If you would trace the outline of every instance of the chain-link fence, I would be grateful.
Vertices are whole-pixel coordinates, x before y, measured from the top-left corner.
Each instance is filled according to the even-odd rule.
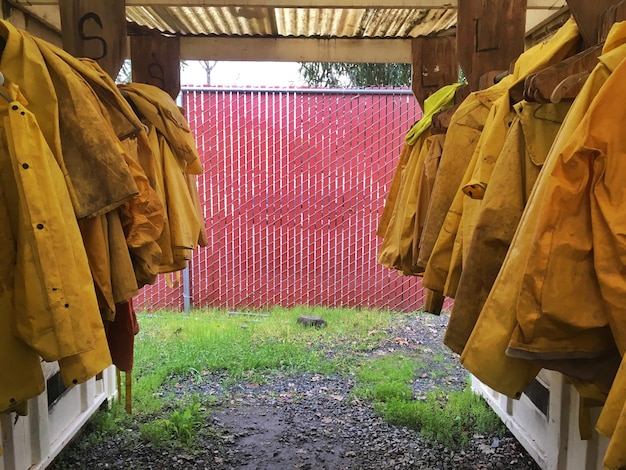
[[[412,124],[421,117],[421,110],[409,90],[213,89],[205,88],[183,90],[183,104],[203,160],[204,173],[197,179],[210,246],[195,251],[187,274],[161,276],[156,284],[145,288],[136,300],[137,307],[182,309],[186,302],[195,307],[263,307],[275,305],[373,306],[401,311],[417,310],[423,303],[419,278],[402,276],[377,264],[376,257],[380,241],[375,234],[378,221],[402,146],[404,136]],[[186,275],[189,281],[187,290],[183,282]]]

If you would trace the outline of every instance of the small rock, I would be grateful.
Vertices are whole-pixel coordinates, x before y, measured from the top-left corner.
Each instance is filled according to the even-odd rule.
[[[313,326],[317,328],[327,327],[327,322],[320,317],[316,316],[307,316],[306,315],[298,317],[297,322],[305,326],[305,327],[309,327]]]

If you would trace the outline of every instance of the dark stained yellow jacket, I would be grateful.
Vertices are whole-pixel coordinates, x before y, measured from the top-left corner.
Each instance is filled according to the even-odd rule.
[[[43,41],[37,40],[25,32],[17,29],[3,20],[0,24],[0,33],[7,42],[0,61],[0,68],[7,79],[18,85],[28,100],[32,112],[41,126],[41,130],[64,175],[76,216],[81,218],[105,213],[117,207],[137,194],[137,189],[124,160],[117,137],[102,110],[99,100],[90,86],[61,58]],[[84,154],[89,154],[90,158],[85,158]]]
[[[579,40],[578,29],[572,18],[555,33],[555,35],[546,42],[533,47],[523,53],[516,61],[513,73],[491,88],[504,89],[500,97],[493,102],[480,137],[464,175],[459,189],[453,200],[430,257],[424,276],[424,286],[435,291],[443,291],[446,296],[454,297],[462,268],[462,259],[466,254],[476,222],[481,200],[494,164],[502,148],[508,125],[512,118],[509,89],[524,80],[527,75],[559,61],[574,53]]]
[[[461,354],[505,257],[527,201],[544,161],[571,103],[547,104],[530,103],[524,101],[514,106],[515,117],[506,136],[502,151],[495,164],[488,189],[480,206],[475,228],[468,249],[447,328],[444,342],[451,350]]]

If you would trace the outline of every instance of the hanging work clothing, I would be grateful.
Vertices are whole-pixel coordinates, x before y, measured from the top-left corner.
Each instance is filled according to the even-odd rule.
[[[597,94],[619,62],[626,56],[626,46],[621,44],[625,31],[624,24],[618,23],[611,30],[598,65],[591,74],[566,117],[544,164],[525,209],[507,255],[473,329],[461,356],[461,362],[468,370],[489,387],[510,397],[519,397],[525,386],[531,382],[540,368],[547,365],[544,360],[541,365],[528,360],[505,354],[518,322],[518,314],[525,315],[531,312],[519,312],[518,298],[522,284],[530,280],[524,272],[526,264],[529,260],[535,231],[549,187],[546,183],[554,179],[552,175],[571,138],[580,132],[578,126]],[[544,289],[542,294],[551,303],[550,308],[560,309],[567,306],[569,317],[578,312],[597,314],[606,319],[603,311],[603,302],[599,293],[593,289],[594,277],[588,278],[583,282],[578,282],[581,267],[588,271],[583,263],[580,268],[567,272],[563,279],[576,282],[576,286],[591,296],[584,299],[577,295],[579,302],[573,306],[564,290],[567,284],[560,282],[553,287],[558,289],[550,293]],[[599,325],[594,331],[603,335],[609,329]],[[547,261],[547,258],[534,258],[536,262]],[[590,346],[576,345],[575,350]],[[541,305],[541,313],[549,305]],[[540,315],[528,315],[529,320]],[[539,293],[534,286],[533,293]],[[609,346],[612,340],[607,337]]]
[[[466,99],[461,102],[452,117],[448,128],[430,199],[430,203],[419,244],[418,264],[426,266],[447,212],[454,197],[455,193],[461,182],[462,175],[469,162],[470,158],[477,143],[492,102],[501,94],[500,87],[491,87],[490,89],[478,92],[470,93]]]
[[[510,88],[523,81],[526,76],[551,64],[559,62],[575,52],[579,40],[578,29],[574,20],[570,19],[550,40],[529,49],[516,60],[513,73],[491,88],[504,89],[503,93],[493,103],[489,111],[484,127],[462,180],[461,186],[457,191],[431,254],[424,276],[423,286],[440,292],[449,297],[455,297],[462,269],[463,259],[467,252],[486,185],[488,176],[501,150],[508,127],[507,123],[511,121],[514,113],[511,109],[509,92]]]
[[[626,208],[626,196],[622,196],[626,169],[622,159],[626,157],[626,147],[618,130],[626,118],[626,113],[619,99],[626,74],[626,65],[603,56],[599,59],[612,73],[581,119],[581,123],[548,172],[543,184],[544,199],[535,202],[537,217],[518,299],[517,312],[518,325],[511,338],[507,354],[543,358],[586,358],[600,356],[612,349],[612,337],[622,356],[626,351],[626,310],[623,305],[626,297],[626,281],[623,275],[623,263],[626,258],[626,244],[622,239],[626,229],[623,213]],[[563,278],[569,279],[567,285],[563,286]]]
[[[384,266],[401,271],[405,275],[417,274],[413,270],[412,244],[417,204],[418,188],[416,182],[432,140],[428,130],[420,135],[411,147],[411,151],[406,166],[403,170],[397,198],[392,215],[378,253],[377,262]]]
[[[4,363],[17,361],[21,370],[17,375],[23,383],[14,388],[2,387],[0,402],[3,408],[9,403],[36,396],[43,382],[39,360],[34,360],[32,354],[48,361],[59,360],[65,385],[81,383],[99,373],[111,363],[87,258],[62,173],[40,130],[34,115],[20,102],[17,85],[2,88],[6,97],[16,100],[2,107],[2,146],[6,151],[0,152],[2,183],[5,206],[2,212],[8,217],[1,225],[11,227],[12,241],[7,259],[15,261],[11,266],[13,281],[3,296],[3,302],[11,301],[11,306],[3,311],[3,322],[9,316],[10,327],[4,331],[17,337],[5,340],[17,351],[0,357],[3,362],[1,369],[15,372],[12,366]],[[32,350],[29,355],[24,347],[18,345],[20,340]],[[13,378],[1,383],[14,383]]]
[[[137,189],[119,148],[119,143],[107,119],[102,113],[98,98],[93,91],[77,73],[47,47],[39,47],[43,42],[3,21],[0,25],[0,34],[7,40],[0,62],[0,68],[7,79],[18,85],[25,95],[48,143],[64,175],[76,217],[81,218],[105,213],[117,207],[137,194]]]
[[[12,163],[8,161],[6,129],[6,122],[8,111],[7,103],[0,99],[0,126],[2,130],[0,137],[0,173],[3,177],[0,186],[0,258],[2,262],[0,266],[0,364],[0,412],[5,412],[30,398],[44,392],[45,384],[38,354],[14,334],[15,325],[14,292],[14,274],[17,261],[17,238],[19,234],[9,215],[9,203],[14,204],[16,199],[15,183],[7,184],[6,178],[13,179]],[[17,88],[0,87],[0,92],[14,100],[18,100]],[[14,189],[7,195],[10,188]]]
[[[194,174],[202,174],[202,168],[194,137],[182,112],[168,93],[152,85],[140,83],[130,83],[128,84],[120,85],[120,89],[128,94],[133,104],[142,116],[150,123],[155,126],[159,133],[165,137],[175,155],[183,164],[185,173]]]
[[[458,228],[458,221],[454,216],[458,213],[451,207],[460,205],[462,198],[459,187],[471,161],[471,157],[478,142],[490,109],[494,102],[505,90],[505,83],[501,82],[486,90],[470,93],[453,115],[448,129],[439,166],[433,187],[428,211],[420,239],[417,264],[426,267],[424,287],[442,294],[449,266],[454,237]],[[442,230],[451,233],[451,238],[438,240]],[[435,250],[436,243],[449,245],[449,251],[439,247]],[[433,251],[437,253],[433,259]]]
[[[421,264],[419,260],[420,243],[431,203],[431,197],[442,154],[446,136],[445,134],[437,134],[429,137],[428,149],[423,162],[417,185],[417,198],[414,228],[412,239],[412,268],[415,273],[424,273],[425,265]]]
[[[444,342],[454,352],[461,354],[505,257],[531,191],[550,148],[572,102],[542,104],[523,101],[514,106],[515,117],[511,122],[502,150],[495,164],[490,181],[490,189],[486,192],[480,208],[472,238],[468,248],[446,332]]]
[[[398,164],[394,173],[386,198],[382,213],[378,221],[376,236],[383,238],[387,232],[391,218],[397,203],[397,199],[402,181],[402,176],[404,173],[411,153],[415,145],[413,144],[408,144],[404,140],[402,147]]]
[[[138,141],[138,145],[148,143],[154,156],[156,180],[154,184],[155,190],[165,207],[167,215],[164,219],[164,228],[158,240],[158,245],[162,251],[159,272],[164,273],[184,269],[191,255],[191,250],[200,244],[206,247],[207,239],[194,177],[201,167],[194,138],[182,113],[168,94],[150,85],[131,83],[119,87],[140,114],[148,128],[148,137]]]
[[[378,262],[387,267],[400,270],[405,275],[421,274],[422,269],[414,265],[414,261],[417,257],[413,252],[415,230],[421,233],[429,199],[423,187],[421,197],[418,192],[424,169],[424,165],[434,139],[430,134],[429,130],[434,114],[453,105],[456,89],[462,84],[456,83],[441,88],[425,100],[424,116],[412,127],[405,137],[405,149],[410,149],[405,161],[401,155],[401,161],[395,172],[378,231],[384,239],[378,253]]]

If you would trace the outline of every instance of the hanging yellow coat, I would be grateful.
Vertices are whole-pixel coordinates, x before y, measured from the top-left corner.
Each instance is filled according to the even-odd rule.
[[[400,270],[405,275],[413,274],[412,269],[412,241],[417,203],[417,186],[416,181],[418,173],[423,164],[426,155],[431,142],[429,131],[421,134],[413,146],[407,163],[404,169],[393,213],[378,253],[378,263],[389,268]]]
[[[129,94],[130,98],[143,117],[150,123],[155,126],[159,133],[165,137],[175,155],[181,162],[185,162],[184,171],[190,174],[202,174],[202,168],[194,137],[180,109],[166,92],[152,85],[139,83],[120,84],[120,89]]]
[[[14,290],[14,272],[17,260],[16,255],[17,242],[16,237],[16,227],[12,225],[8,210],[9,201],[15,204],[15,194],[9,195],[8,200],[5,193],[12,186],[3,178],[0,185],[0,258],[2,262],[0,266],[0,385],[0,413],[14,407],[20,403],[43,392],[45,387],[45,383],[38,354],[23,341],[15,335],[15,314],[13,294]],[[3,131],[0,135],[1,146],[6,150],[6,136],[5,121],[8,111],[8,103],[0,98],[0,127]],[[11,164],[5,152],[0,152],[0,175],[12,178]],[[0,92],[14,99],[18,99],[16,87],[12,91],[5,87],[0,87]]]
[[[572,136],[578,133],[577,127],[599,90],[622,58],[626,56],[626,46],[620,44],[624,37],[624,24],[618,23],[613,28],[605,44],[600,62],[589,77],[563,123],[535,185],[502,267],[487,299],[461,357],[462,364],[481,381],[493,389],[511,397],[519,397],[525,386],[531,382],[541,366],[530,361],[505,355],[512,335],[517,325],[518,297],[524,278],[523,269],[529,257],[533,234],[540,212],[541,202],[545,200],[547,186],[544,181],[549,180],[562,152]],[[602,299],[594,293],[594,298],[584,299],[584,303],[573,307],[569,314],[583,311],[587,305],[595,312],[599,311]],[[561,283],[558,293],[560,301],[568,301],[562,291],[565,284]],[[564,279],[570,280],[570,272]]]
[[[490,182],[490,186],[480,207],[475,228],[464,263],[450,318],[447,325],[444,343],[455,352],[461,354],[505,257],[531,191],[544,161],[571,103],[547,104],[529,103],[524,101],[514,106],[516,116],[512,122],[501,153],[496,162]]]
[[[451,106],[453,102],[456,89],[462,84],[457,83],[452,85],[444,86],[425,100],[425,115],[410,129],[405,138],[405,143],[412,149],[405,163],[402,160],[396,171],[389,196],[386,203],[384,216],[389,218],[382,245],[379,250],[378,261],[381,265],[400,270],[404,275],[420,274],[422,269],[414,265],[414,260],[418,257],[412,252],[415,226],[423,227],[423,220],[427,211],[427,207],[418,208],[418,203],[428,204],[428,200],[422,191],[422,198],[418,198],[419,183],[422,178],[424,167],[424,162],[429,152],[433,139],[428,132],[434,114]],[[420,217],[418,221],[416,214]]]
[[[413,125],[405,137],[398,165],[394,174],[388,193],[383,211],[378,223],[377,236],[384,237],[388,229],[388,225],[396,206],[396,201],[401,183],[404,177],[405,169],[414,146],[424,141],[419,138],[430,127],[432,120],[434,114],[453,105],[454,98],[456,90],[461,85],[460,83],[443,87],[425,100],[425,106],[424,114],[420,120]]]
[[[117,207],[137,194],[137,189],[121,153],[116,146],[117,137],[108,132],[111,127],[108,121],[102,114],[98,98],[80,76],[39,40],[5,22],[0,22],[0,33],[7,42],[0,61],[0,68],[7,79],[17,84],[25,95],[47,141],[64,175],[76,216],[80,218],[102,214]],[[89,155],[88,159],[84,157],[85,152]]]
[[[11,246],[14,251],[13,284],[7,295],[13,297],[11,309],[11,332],[31,347],[33,352],[48,360],[59,360],[65,384],[69,386],[87,380],[100,372],[111,363],[87,259],[62,173],[40,131],[35,118],[20,101],[12,101],[3,120],[3,134],[6,138],[2,176],[7,218],[3,223],[11,227],[14,241]],[[27,387],[29,394],[39,390],[41,370],[38,361],[34,370],[34,361],[25,356],[23,362],[18,362],[22,370],[18,375],[25,383],[13,390],[1,388],[0,401],[4,407],[7,399],[20,400],[31,396],[19,396]],[[20,346],[16,346],[17,357],[13,355],[2,356],[3,361],[19,361]],[[17,99],[17,88],[13,87],[6,95]]]
[[[471,93],[459,106],[453,115],[448,129],[430,199],[429,208],[421,235],[417,263],[419,265],[426,266],[429,260],[448,211],[456,194],[473,152],[477,144],[492,103],[505,91],[500,84],[483,91]]]
[[[388,229],[390,220],[396,205],[398,195],[402,181],[402,175],[404,174],[406,166],[409,160],[409,157],[414,148],[413,144],[408,144],[404,141],[399,159],[385,202],[382,213],[378,221],[377,232],[376,231],[377,236],[383,238]]]
[[[184,269],[191,255],[191,251],[201,242],[206,242],[206,234],[200,211],[199,201],[195,184],[188,181],[201,167],[193,136],[183,115],[168,94],[150,85],[132,83],[119,86],[138,109],[149,128],[148,140],[154,156],[156,180],[155,188],[165,207],[167,215],[164,221],[164,228],[158,242],[162,252],[159,271],[163,273]]]
[[[604,459],[604,468],[607,470],[618,470],[626,466],[626,449],[624,446],[626,435],[626,359],[622,359],[621,364],[600,415],[596,424],[596,428],[599,433],[611,439],[606,453]]]
[[[513,73],[492,88],[504,88],[504,92],[492,105],[479,140],[461,184],[462,194],[457,194],[449,210],[449,220],[444,221],[444,226],[439,235],[424,276],[424,286],[436,291],[443,291],[444,295],[454,297],[462,268],[462,257],[467,255],[467,250],[476,222],[479,207],[493,166],[501,150],[508,126],[513,116],[510,104],[509,89],[524,80],[527,75],[559,61],[574,53],[579,40],[578,29],[574,20],[570,19],[566,24],[562,26],[552,38],[546,42],[535,46],[523,53],[516,61]]]
[[[534,202],[537,216],[517,305],[517,326],[509,345],[509,354],[542,358],[585,358],[601,356],[613,350],[612,337],[622,356],[626,351],[626,281],[623,268],[626,257],[625,224],[626,195],[623,190],[626,177],[626,146],[620,132],[621,126],[626,120],[626,110],[619,98],[626,75],[626,63],[620,64],[603,56],[599,59],[612,73],[593,101],[567,145],[556,158],[543,183],[543,200]]]
[[[445,134],[438,134],[431,136],[428,148],[428,152],[425,156],[419,179],[417,186],[417,202],[412,244],[412,264],[414,272],[423,273],[425,265],[421,264],[419,260],[420,243],[431,202],[431,197],[439,166],[445,140]]]

